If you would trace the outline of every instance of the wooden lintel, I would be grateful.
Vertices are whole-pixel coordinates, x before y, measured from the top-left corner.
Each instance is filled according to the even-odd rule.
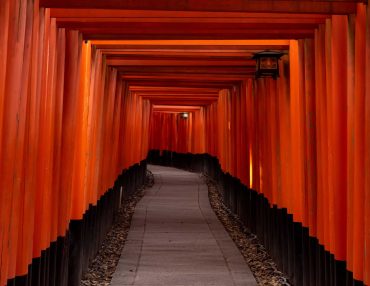
[[[174,1],[162,0],[145,0],[135,1],[107,0],[103,1],[99,0],[40,0],[40,5],[44,7],[55,8],[84,8],[107,9],[146,10],[183,11],[188,11],[231,12],[235,11],[240,12],[263,12],[286,13],[304,13],[347,14],[356,12],[356,4],[364,1],[358,0],[348,1],[342,0],[332,1],[304,0],[300,1],[294,0],[237,0],[219,1],[215,2],[210,0],[201,1],[197,0],[178,0]]]

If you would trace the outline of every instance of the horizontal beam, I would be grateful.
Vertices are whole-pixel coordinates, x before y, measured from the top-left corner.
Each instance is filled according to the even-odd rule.
[[[153,112],[160,113],[173,113],[188,112],[192,112],[197,111],[201,109],[201,106],[186,106],[168,105],[153,105]]]
[[[170,105],[178,105],[195,106],[193,105],[202,106],[207,106],[217,101],[195,101],[177,100],[150,100],[151,104]]]
[[[230,67],[212,67],[212,69],[206,66],[202,67],[188,67],[184,66],[182,67],[150,67],[150,72],[143,67],[116,67],[120,74],[125,75],[132,75],[134,74],[138,76],[143,75],[156,75],[160,76],[164,75],[173,74],[184,75],[189,77],[193,76],[195,78],[205,74],[215,77],[219,77],[224,75],[227,76],[233,75],[234,76],[244,76],[256,73],[254,67],[236,67],[238,66]]]
[[[151,101],[152,102],[161,102],[165,101],[166,102],[170,101],[171,102],[192,102],[196,103],[203,102],[201,103],[208,102],[213,102],[218,100],[218,97],[206,98],[190,98],[172,97],[164,98],[150,97],[142,96],[143,99],[147,99]]]
[[[172,30],[168,31],[154,30],[144,30],[139,29],[135,30],[126,30],[118,28],[111,28],[107,29],[103,28],[98,29],[94,28],[83,28],[78,30],[83,34],[84,40],[115,40],[119,39],[130,40],[196,40],[200,39],[219,40],[230,40],[235,39],[239,40],[250,39],[290,39],[294,39],[313,38],[314,34],[314,29],[296,29],[293,24],[290,29],[279,30],[269,29],[262,29],[236,30],[232,31],[228,30],[210,30],[212,31],[192,30],[187,31],[183,30],[178,31]]]
[[[253,48],[262,46],[272,48],[277,46],[281,46],[288,48],[290,44],[290,40],[274,39],[256,39],[258,40],[246,39],[239,40],[231,39],[206,39],[186,40],[176,39],[178,40],[165,39],[167,40],[155,39],[149,40],[92,40],[90,43],[98,48],[134,48],[138,49],[139,47],[148,48],[168,48],[175,49],[179,48],[182,49],[193,48],[195,47],[199,49],[201,48],[210,49],[218,48],[219,49],[231,48],[235,49],[237,46],[239,49],[248,48]]]
[[[169,66],[190,66],[194,67],[199,66],[217,66],[221,67],[226,66],[226,67],[235,66],[240,66],[255,67],[256,63],[255,60],[245,59],[244,61],[236,60],[205,60],[201,59],[195,60],[188,59],[182,60],[174,60],[156,59],[158,60],[150,59],[117,59],[107,58],[106,62],[108,66],[158,66],[162,67]]]
[[[104,25],[111,26],[118,26],[120,25],[150,23],[154,25],[166,24],[170,23],[179,25],[180,24],[202,24],[206,25],[209,24],[246,25],[253,25],[257,24],[261,25],[282,24],[288,25],[295,24],[316,25],[325,23],[326,18],[302,18],[297,14],[296,18],[273,17],[269,18],[258,17],[240,18],[234,17],[230,18],[220,17],[189,17],[121,17],[111,17],[107,18],[103,17],[94,18],[90,17],[67,17],[57,18],[56,21],[58,26],[71,28],[76,27],[87,27]]]
[[[223,33],[227,32],[235,34],[250,30],[277,30],[281,31],[288,30],[309,30],[317,28],[319,24],[324,24],[323,20],[311,22],[311,21],[297,19],[291,20],[279,19],[275,18],[264,21],[258,18],[242,22],[229,21],[223,22],[204,22],[204,20],[183,22],[173,21],[173,19],[163,19],[159,22],[155,22],[151,20],[143,19],[143,21],[133,22],[126,19],[120,19],[114,18],[112,19],[76,19],[73,21],[70,19],[65,19],[64,21],[58,20],[58,27],[80,30],[82,32],[86,31],[99,33],[103,29],[108,33],[117,33],[118,29],[123,34],[128,34],[140,32],[146,34],[169,34],[174,32],[192,34],[206,34]]]
[[[111,49],[107,50],[102,50],[102,54],[109,56],[118,56],[127,57],[140,56],[141,58],[146,57],[181,57],[182,59],[189,58],[233,58],[237,57],[242,58],[247,58],[252,57],[254,53],[262,50],[263,49],[252,51],[221,51],[201,50],[197,51],[191,50],[187,51],[169,50],[143,50],[129,51],[120,49],[114,50],[116,49]]]
[[[189,11],[140,10],[130,10],[108,9],[76,9],[52,8],[50,11],[51,17],[67,19],[68,18],[80,18],[87,19],[91,18],[95,19],[100,18],[117,18],[132,19],[172,19],[176,21],[180,19],[208,19],[212,21],[229,19],[230,20],[234,19],[239,20],[251,18],[258,18],[262,20],[279,19],[295,19],[308,20],[312,21],[317,19],[322,21],[329,17],[329,14],[316,14],[312,13],[308,14],[280,13],[259,13],[237,12],[225,12]]]
[[[159,92],[153,92],[147,91],[143,92],[139,91],[133,91],[134,94],[144,97],[159,98],[170,98],[174,97],[176,98],[197,99],[197,98],[204,99],[210,99],[217,98],[219,95],[219,91],[211,93],[202,93],[201,91],[192,93],[186,93],[179,91],[177,92],[163,91],[163,93]]]
[[[271,23],[262,22],[240,23],[205,23],[197,22],[185,23],[169,22],[165,23],[143,22],[121,22],[109,21],[101,22],[89,21],[85,22],[73,21],[58,22],[58,27],[78,30],[83,34],[85,39],[196,39],[200,38],[217,39],[260,39],[269,38],[284,39],[313,37],[314,31],[318,26],[318,23],[302,23],[298,21],[291,23],[283,23],[279,22]]]
[[[107,60],[112,60],[131,61],[135,60],[142,61],[150,60],[149,61],[193,61],[206,61],[215,62],[240,61],[244,62],[247,59],[252,60],[254,53],[245,53],[242,55],[215,55],[211,53],[205,53],[188,55],[184,55],[168,54],[170,55],[162,54],[154,54],[156,55],[148,54],[138,54],[140,55],[134,54],[130,55],[120,54],[119,52],[112,54],[103,52]]]
[[[202,1],[196,0],[178,0],[174,1],[162,0],[142,0],[138,1],[106,0],[52,0],[40,0],[40,6],[54,8],[78,8],[113,9],[136,10],[156,10],[179,11],[185,11],[234,12],[263,12],[286,13],[304,13],[347,14],[356,12],[356,3],[363,2],[359,0],[347,1],[335,1],[299,0],[301,1],[293,0],[239,0],[217,1],[206,0]]]
[[[208,88],[227,89],[231,89],[235,85],[240,85],[242,81],[234,82],[221,82],[199,81],[192,81],[194,82],[183,80],[175,80],[169,81],[165,79],[144,80],[142,79],[132,79],[128,80],[125,80],[129,87],[134,86],[150,86],[165,87],[194,88]]]
[[[145,91],[139,90],[132,90],[130,87],[130,91],[132,91],[139,95],[144,96],[167,96],[165,97],[172,96],[193,97],[195,96],[210,97],[218,96],[219,89],[216,90],[211,92],[206,92],[202,90],[197,90],[189,92],[188,90],[179,88],[176,90],[165,90],[167,89],[159,90],[160,89],[154,90],[143,90]]]
[[[199,92],[198,92],[191,94],[175,93],[176,92],[170,93],[157,94],[138,92],[134,92],[135,94],[144,98],[161,98],[166,99],[175,97],[176,98],[196,99],[196,98],[207,99],[211,99],[218,98],[219,94],[220,93],[216,92],[212,94],[206,94]]]
[[[174,98],[178,99],[179,98],[189,100],[211,100],[216,99],[218,98],[218,94],[216,94],[212,96],[205,94],[199,94],[185,95],[186,96],[183,95],[174,93],[172,94],[154,95],[142,93],[134,93],[146,99],[170,99]]]
[[[199,110],[200,108],[201,107],[194,105],[196,106],[189,106],[173,105],[153,105],[153,110],[161,110],[159,109],[166,110],[177,109],[182,108],[186,108],[188,110]]]
[[[129,87],[130,91],[143,91],[156,92],[154,91],[163,92],[175,92],[173,91],[186,93],[193,92],[199,92],[197,91],[213,93],[219,91],[219,88],[199,87],[189,87],[159,86],[152,86],[148,85],[142,86],[138,86],[130,85]]]
[[[170,73],[172,74],[162,74],[158,75],[144,74],[122,74],[121,77],[122,79],[131,80],[139,80],[137,79],[146,80],[155,80],[168,81],[179,80],[195,82],[202,82],[206,81],[221,82],[225,83],[228,82],[236,82],[245,80],[246,75],[224,75],[224,74],[216,76],[213,74],[200,74],[195,77],[192,75],[180,74],[176,74]]]

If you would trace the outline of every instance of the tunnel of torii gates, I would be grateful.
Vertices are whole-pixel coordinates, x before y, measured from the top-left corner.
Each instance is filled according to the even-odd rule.
[[[302,264],[313,276],[330,275],[330,285],[370,285],[370,8],[365,1],[286,0],[172,1],[64,0],[0,0],[0,285],[73,285],[74,265],[85,263],[87,254],[96,251],[97,243],[87,243],[92,235],[81,242],[81,221],[89,219],[88,227],[104,227],[112,198],[117,202],[117,193],[122,194],[122,185],[133,185],[132,176],[139,182],[149,150],[171,151],[177,153],[204,154],[217,159],[223,172],[240,181],[245,188],[267,199],[269,207],[284,211],[307,232],[311,241],[330,255],[317,260],[318,252],[310,250],[308,255],[315,255],[316,266]],[[253,54],[265,50],[281,51],[285,54],[280,61],[280,77],[276,80],[269,78],[255,78],[255,61],[251,59]],[[184,112],[189,114],[186,120],[179,115]],[[295,255],[298,264],[301,256]]]

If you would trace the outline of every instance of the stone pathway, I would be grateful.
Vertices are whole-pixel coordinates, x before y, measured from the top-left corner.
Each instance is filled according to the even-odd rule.
[[[146,190],[146,194],[136,207],[128,237],[111,284],[113,286],[135,285],[140,286],[148,285],[155,286],[159,285],[174,286],[184,285],[225,286],[257,285],[256,281],[241,254],[215,215],[209,203],[207,186],[198,174],[188,172],[172,168],[156,166],[148,166],[155,176],[155,185],[150,189]]]

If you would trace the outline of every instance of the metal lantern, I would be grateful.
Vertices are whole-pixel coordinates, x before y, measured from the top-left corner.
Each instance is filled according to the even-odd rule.
[[[254,54],[253,59],[257,60],[256,61],[256,78],[265,77],[271,77],[276,80],[278,76],[279,78],[279,61],[280,59],[283,55],[283,53],[274,51],[263,51],[258,53]]]

